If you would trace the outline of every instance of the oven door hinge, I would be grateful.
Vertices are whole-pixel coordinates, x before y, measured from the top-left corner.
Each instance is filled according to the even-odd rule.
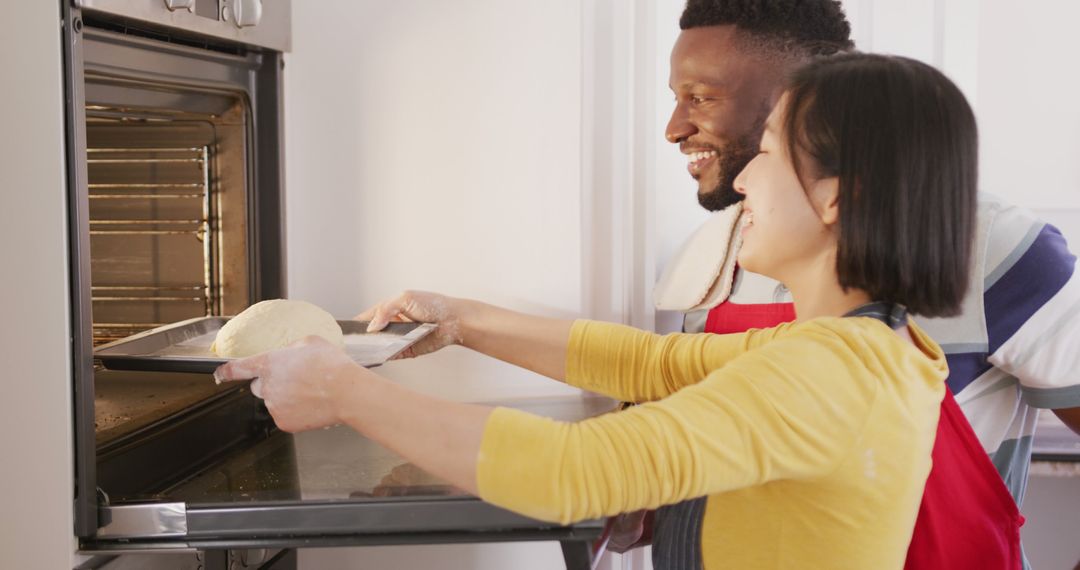
[[[96,494],[98,510],[98,524],[99,528],[108,524],[112,521],[107,518],[109,516],[109,512],[107,508],[110,504],[110,499],[107,493],[100,487],[96,487]]]

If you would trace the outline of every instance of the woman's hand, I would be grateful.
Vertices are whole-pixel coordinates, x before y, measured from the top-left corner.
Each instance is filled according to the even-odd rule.
[[[228,363],[218,368],[214,375],[219,382],[255,379],[250,387],[255,396],[262,398],[279,428],[287,432],[297,432],[341,424],[347,425],[441,479],[467,492],[476,494],[476,465],[483,434],[491,408],[447,401],[414,392],[387,380],[356,364],[338,347],[319,337],[312,336],[284,348]]]
[[[437,329],[421,340],[395,357],[395,359],[414,357],[433,352],[450,345],[459,345],[464,343],[462,321],[462,314],[465,310],[466,301],[434,293],[419,291],[407,291],[392,299],[381,303],[356,316],[356,320],[369,321],[368,332],[381,331],[390,322],[406,321],[437,324]]]
[[[533,316],[493,306],[477,301],[447,297],[439,294],[417,291],[407,291],[393,299],[382,303],[358,315],[355,319],[370,322],[368,331],[382,330],[390,321],[408,321],[434,323],[439,326],[435,331],[395,358],[408,358],[436,351],[448,345],[457,344],[560,381],[564,379],[568,340],[573,321]]]
[[[218,368],[213,375],[218,382],[254,379],[250,389],[256,397],[263,399],[277,426],[284,431],[294,433],[343,423],[346,411],[340,408],[347,390],[366,375],[375,375],[354,362],[338,347],[320,337],[310,336],[285,348],[230,362]]]

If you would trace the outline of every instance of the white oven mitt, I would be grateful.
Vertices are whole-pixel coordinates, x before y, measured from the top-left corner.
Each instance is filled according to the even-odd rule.
[[[668,264],[654,290],[654,303],[657,309],[685,312],[711,309],[727,299],[731,292],[738,250],[742,240],[738,232],[742,211],[742,203],[737,203],[719,212],[714,213],[684,244]]]

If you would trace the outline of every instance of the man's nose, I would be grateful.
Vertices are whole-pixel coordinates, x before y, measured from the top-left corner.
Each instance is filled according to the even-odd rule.
[[[678,143],[686,139],[696,133],[696,129],[690,120],[684,105],[678,104],[673,111],[665,132],[666,139],[671,143]]]

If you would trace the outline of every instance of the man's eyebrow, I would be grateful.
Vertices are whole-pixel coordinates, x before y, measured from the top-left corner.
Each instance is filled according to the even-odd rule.
[[[669,83],[669,87],[672,91],[681,90],[688,90],[699,86],[711,89],[723,90],[727,88],[726,84],[719,82],[704,81],[698,80],[686,81],[677,86]]]

